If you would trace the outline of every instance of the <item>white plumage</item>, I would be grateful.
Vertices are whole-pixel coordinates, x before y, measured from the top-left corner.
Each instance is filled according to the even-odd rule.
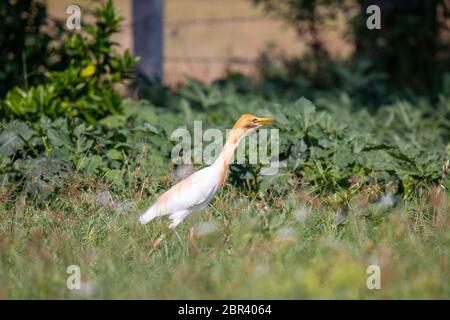
[[[202,210],[207,207],[212,200],[215,194],[220,190],[226,179],[228,172],[228,167],[234,152],[241,140],[247,135],[263,125],[272,125],[268,120],[272,120],[272,118],[258,118],[249,114],[244,114],[236,123],[231,132],[228,140],[219,156],[213,164],[198,171],[189,176],[172,187],[162,195],[158,199],[145,213],[140,216],[139,220],[141,224],[147,223],[158,217],[164,216],[168,215],[172,222],[169,226],[172,230],[187,217],[190,213]]]
[[[172,222],[168,228],[175,228],[190,212],[199,211],[207,207],[216,193],[219,189],[220,177],[220,168],[216,165],[211,165],[200,170],[194,173],[171,188],[159,198],[157,202],[150,207],[139,219],[141,224],[144,224],[159,216],[168,215]]]

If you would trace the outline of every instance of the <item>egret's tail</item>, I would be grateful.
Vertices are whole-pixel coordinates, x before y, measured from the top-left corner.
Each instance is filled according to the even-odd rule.
[[[139,217],[139,221],[141,224],[145,224],[157,217],[157,211],[155,207],[156,206],[152,206],[143,214]]]

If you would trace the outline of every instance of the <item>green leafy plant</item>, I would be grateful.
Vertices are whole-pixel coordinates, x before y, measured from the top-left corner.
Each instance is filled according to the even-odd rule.
[[[120,23],[123,19],[115,11],[112,1],[108,1],[105,5],[97,9],[95,25],[83,25],[82,32],[69,33],[65,42],[67,58],[69,62],[67,68],[61,71],[47,72],[47,83],[28,89],[15,88],[9,92],[0,104],[0,114],[7,118],[17,118],[28,121],[34,121],[44,115],[53,119],[62,116],[83,118],[91,124],[106,116],[120,112],[121,98],[116,87],[130,76],[133,67],[137,61],[127,49],[121,56],[115,50],[117,43],[111,40],[111,36],[120,30]]]

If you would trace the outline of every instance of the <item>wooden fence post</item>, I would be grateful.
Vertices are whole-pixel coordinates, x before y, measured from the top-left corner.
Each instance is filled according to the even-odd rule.
[[[145,76],[150,80],[159,81],[163,81],[163,10],[164,0],[133,0],[133,39],[134,55],[142,57],[137,68],[138,72]]]

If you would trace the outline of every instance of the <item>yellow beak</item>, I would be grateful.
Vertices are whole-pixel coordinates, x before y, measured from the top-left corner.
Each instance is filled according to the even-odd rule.
[[[275,120],[271,117],[268,117],[264,118],[257,118],[257,120],[255,121],[258,125],[269,126],[273,125],[273,123],[268,121],[272,121]]]

